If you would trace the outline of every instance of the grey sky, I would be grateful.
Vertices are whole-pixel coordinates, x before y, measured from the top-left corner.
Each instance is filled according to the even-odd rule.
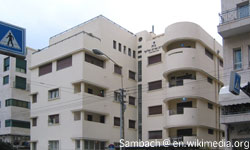
[[[181,21],[189,21],[197,23],[202,27],[218,41],[221,43],[221,38],[217,32],[217,25],[219,24],[220,0],[0,0],[0,20],[9,23],[26,28],[27,40],[27,46],[37,49],[40,49],[48,45],[49,37],[61,32],[88,20],[101,14],[134,33],[144,30],[151,31],[151,26],[154,25],[156,34],[163,33],[167,26],[173,23]]]

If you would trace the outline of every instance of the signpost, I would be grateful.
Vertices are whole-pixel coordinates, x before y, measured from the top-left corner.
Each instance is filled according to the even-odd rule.
[[[26,45],[25,40],[26,42],[26,31],[24,28],[18,27],[17,26],[6,23],[0,21],[0,53],[3,54],[15,57],[23,57],[23,59],[26,55]]]
[[[230,79],[229,90],[230,92],[236,95],[239,95],[240,93],[240,87],[241,89],[240,85],[241,81],[241,76],[237,73],[233,71],[232,71],[230,75]]]

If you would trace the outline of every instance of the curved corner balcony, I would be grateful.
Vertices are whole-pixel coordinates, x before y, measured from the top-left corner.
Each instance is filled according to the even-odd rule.
[[[183,79],[185,80],[180,80],[174,83],[175,84],[169,83],[167,90],[166,88],[166,97],[164,101],[166,102],[173,99],[186,97],[187,98],[199,98],[206,99],[212,101],[214,101],[215,94],[214,91],[214,86],[211,84],[206,81],[208,80],[201,79],[197,80],[193,79]]]
[[[167,51],[165,58],[166,62],[165,63],[165,71],[162,75],[166,78],[169,73],[179,70],[191,70],[203,72],[207,71],[211,73],[214,69],[212,68],[215,66],[211,65],[206,65],[210,62],[206,62],[209,60],[200,60],[203,58],[200,56],[202,52],[198,49],[192,48],[188,48],[184,47],[186,48],[178,48]]]
[[[166,114],[167,114],[166,119],[166,128],[170,128],[182,126],[197,126],[198,124],[198,109],[196,108],[184,108],[180,110],[176,109],[177,110],[168,110]]]

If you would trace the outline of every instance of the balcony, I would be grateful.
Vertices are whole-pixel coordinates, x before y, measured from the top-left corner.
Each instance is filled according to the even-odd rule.
[[[183,108],[181,109],[168,110],[167,112],[166,125],[166,128],[169,128],[183,126],[197,126],[198,124],[198,109],[196,108]]]
[[[219,13],[220,19],[220,23],[218,27],[218,31],[219,33],[223,38],[232,36],[238,34],[245,33],[250,31],[250,19],[249,8],[249,4],[242,6],[224,11],[220,14]]]
[[[170,137],[170,141],[171,143],[176,142],[184,142],[182,143],[187,144],[187,142],[196,141],[197,137],[194,133],[193,135],[187,136],[182,136],[174,137]]]

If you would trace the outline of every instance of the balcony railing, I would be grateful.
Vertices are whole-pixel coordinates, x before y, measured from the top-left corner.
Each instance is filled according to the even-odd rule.
[[[250,5],[246,5],[241,7],[230,9],[231,10],[227,10],[219,14],[220,18],[220,25],[222,25],[222,24],[230,22],[239,20],[243,18],[249,17],[250,16],[249,11]]]

